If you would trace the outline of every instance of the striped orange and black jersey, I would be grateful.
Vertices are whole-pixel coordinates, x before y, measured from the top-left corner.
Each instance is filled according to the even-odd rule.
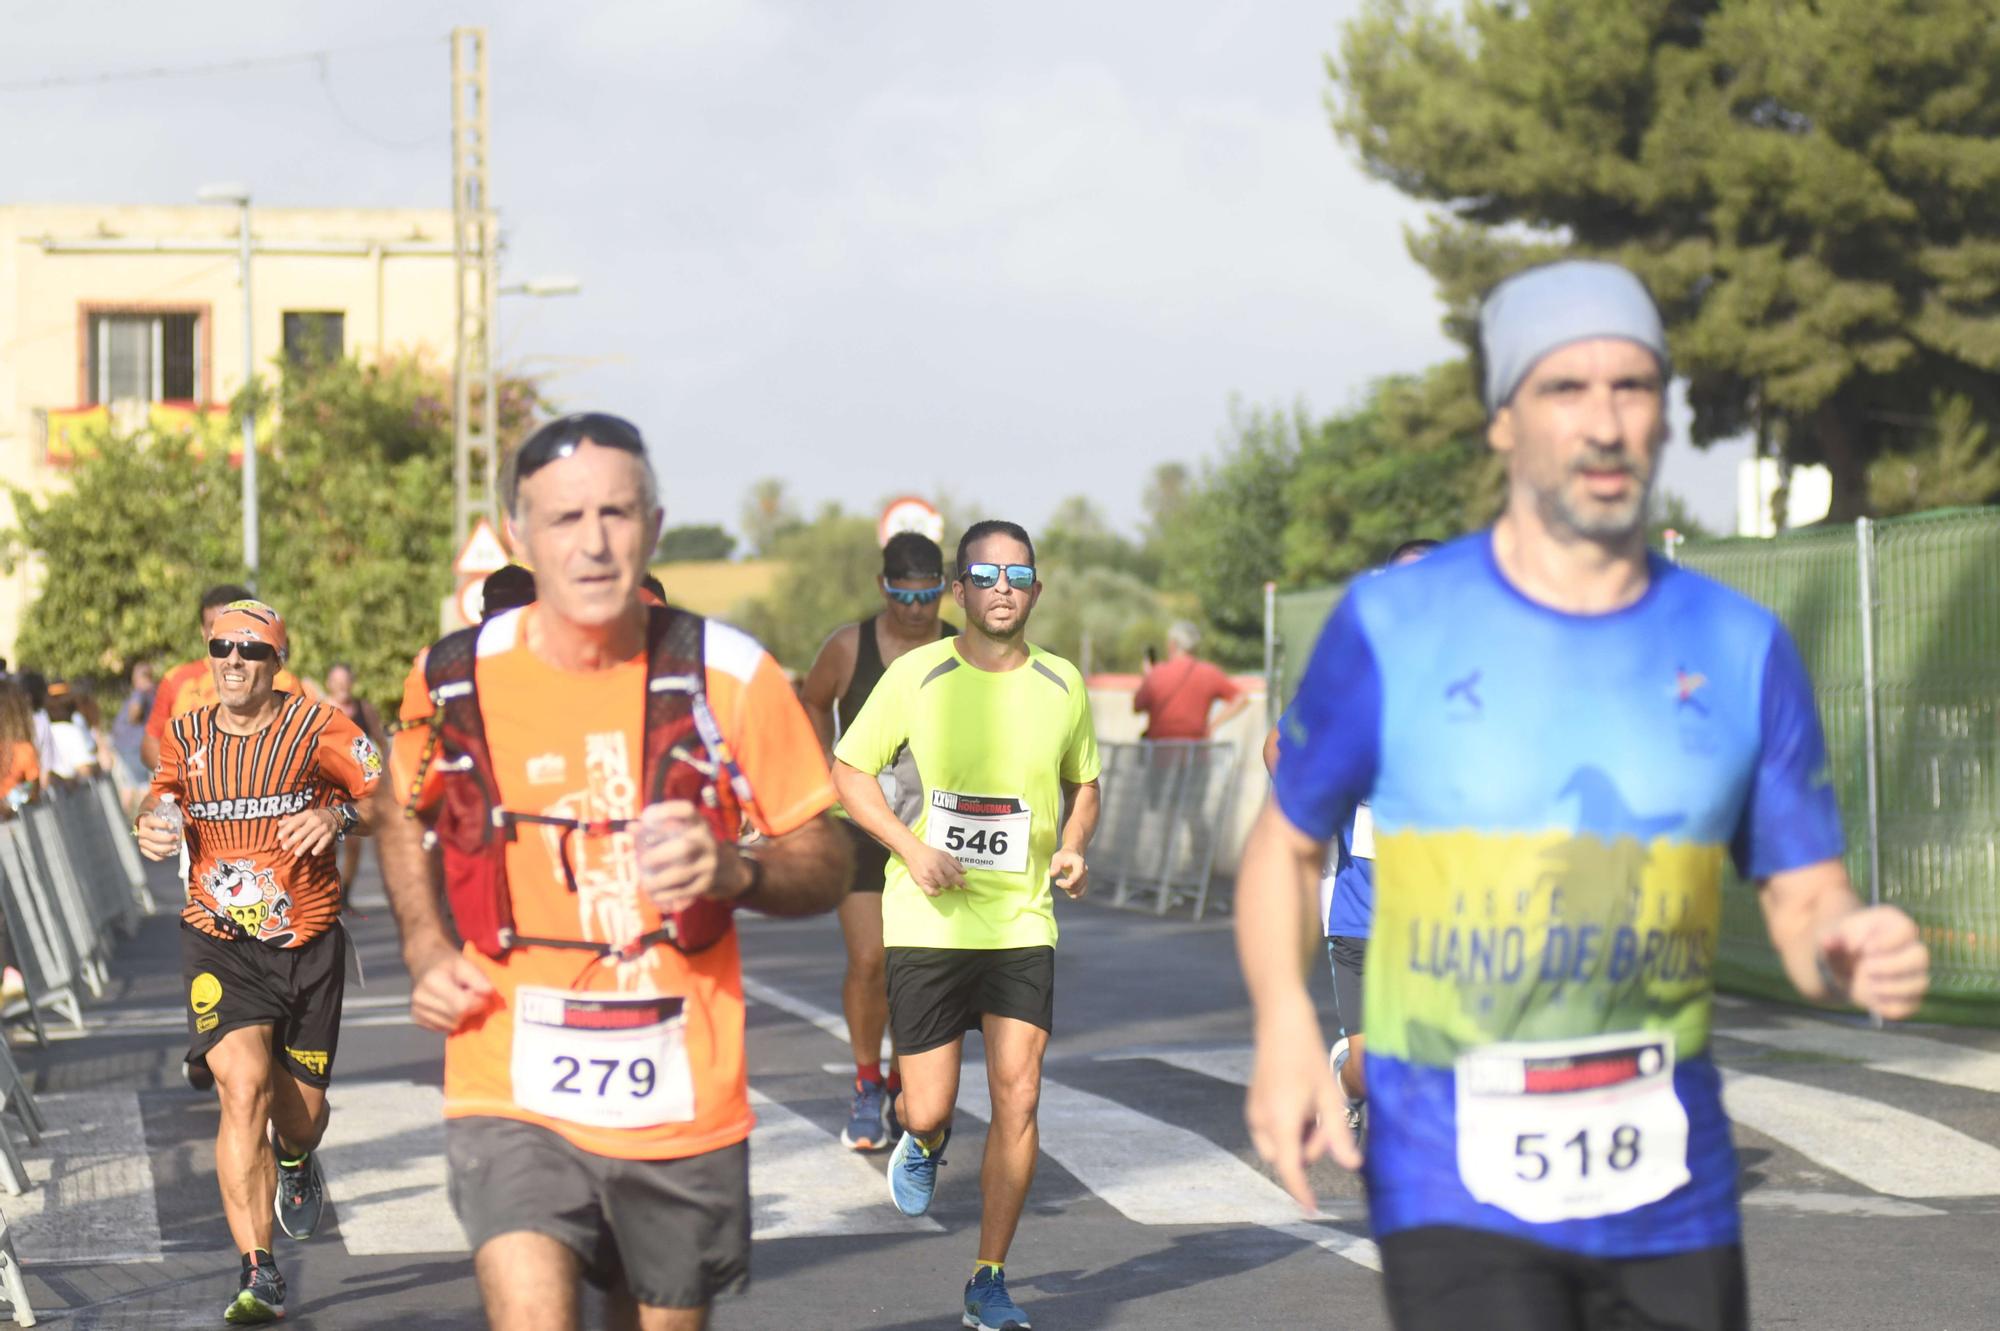
[[[182,918],[195,928],[218,938],[252,938],[275,947],[298,947],[324,933],[335,920],[340,894],[335,849],[299,856],[280,849],[278,831],[283,820],[299,812],[368,798],[382,770],[382,758],[371,741],[337,709],[283,692],[278,716],[255,735],[237,736],[219,729],[215,705],[175,717],[164,739],[151,787],[155,794],[174,794],[184,808],[190,859],[189,898]]]

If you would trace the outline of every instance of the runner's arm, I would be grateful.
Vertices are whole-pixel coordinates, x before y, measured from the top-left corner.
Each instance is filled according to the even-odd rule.
[[[733,846],[724,849],[725,862],[736,883],[739,904],[769,916],[805,916],[833,910],[844,899],[852,873],[852,852],[847,838],[834,827],[831,815],[822,813],[798,828],[768,841],[754,852],[756,861],[762,866],[761,881],[748,891],[752,871]]]
[[[907,863],[922,857],[927,848],[897,817],[889,805],[875,777],[835,757],[832,764],[832,777],[837,797],[853,823]]]
[[[1064,781],[1062,785],[1066,815],[1060,838],[1060,849],[1082,856],[1093,838],[1101,815],[1101,793],[1096,779],[1078,783]]]
[[[1312,1161],[1327,1153],[1348,1170],[1360,1167],[1360,1154],[1345,1125],[1344,1102],[1325,1061],[1326,1043],[1305,981],[1316,929],[1317,886],[1326,845],[1294,827],[1273,799],[1267,801],[1247,840],[1240,867],[1234,907],[1239,958],[1254,1011],[1255,1062],[1245,1117],[1258,1153],[1273,1164],[1279,1183],[1305,1208],[1317,1206],[1305,1170]]]
[[[836,630],[826,639],[809,669],[800,691],[800,698],[824,753],[830,757],[834,740],[834,706],[851,682],[858,652],[858,627],[849,623]]]
[[[1760,899],[1770,937],[1793,986],[1811,1002],[1849,1002],[1887,1019],[1903,1019],[1915,1014],[1928,985],[1928,952],[1911,917],[1894,906],[1864,907],[1853,890],[1842,860],[1830,860],[1773,874],[1761,883]]]

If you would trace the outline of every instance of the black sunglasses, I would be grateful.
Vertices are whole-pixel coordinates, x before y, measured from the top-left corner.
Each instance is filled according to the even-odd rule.
[[[512,478],[515,486],[549,464],[571,455],[584,441],[636,455],[643,461],[647,458],[646,446],[637,427],[625,419],[606,413],[589,412],[568,415],[549,422],[537,429],[518,449],[512,460]]]
[[[222,639],[210,639],[207,644],[210,656],[217,659],[226,659],[234,650],[245,662],[258,663],[267,662],[275,657],[277,649],[266,642]]]

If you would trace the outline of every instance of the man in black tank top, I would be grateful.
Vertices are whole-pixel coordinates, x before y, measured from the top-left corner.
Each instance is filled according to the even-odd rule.
[[[840,731],[856,716],[889,662],[913,649],[957,633],[955,626],[940,622],[941,599],[946,587],[940,546],[920,534],[907,532],[893,536],[884,548],[879,586],[885,608],[868,619],[836,629],[822,646],[803,683],[802,700],[829,754]],[[867,1151],[887,1148],[899,1134],[890,1124],[890,1102],[897,1088],[893,1067],[885,1078],[879,1055],[888,1016],[881,905],[888,850],[841,817],[854,843],[855,878],[838,913],[848,954],[842,999],[857,1069],[853,1102],[842,1140],[850,1148]],[[912,778],[886,794],[905,823],[914,821],[921,788]]]

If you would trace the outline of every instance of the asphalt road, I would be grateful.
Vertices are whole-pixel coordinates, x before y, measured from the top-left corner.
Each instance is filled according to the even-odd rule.
[[[1256,1165],[1241,1119],[1241,1082],[1248,1065],[1246,1010],[1226,920],[1195,924],[1063,903],[1055,1032],[1043,1105],[1043,1159],[1009,1267],[1010,1285],[1039,1328],[1386,1328],[1358,1184],[1330,1166],[1317,1174],[1324,1216],[1303,1219]],[[1917,1027],[1885,1032],[1766,1005],[1725,1001],[1716,1023],[1743,1168],[1755,1325],[1838,1330],[2000,1328],[2000,1033]],[[60,1031],[50,1048],[15,1050],[51,1127],[41,1147],[23,1149],[35,1187],[0,1201],[44,1325],[102,1328],[215,1327],[237,1270],[211,1175],[215,1105],[179,1081],[184,1035],[174,921],[156,917],[123,946],[111,991],[89,1008],[86,1031]],[[719,1331],[957,1327],[957,1297],[974,1254],[983,1090],[970,1076],[935,1209],[924,1221],[905,1221],[888,1206],[880,1156],[856,1157],[838,1146],[850,1074],[837,1014],[841,954],[834,922],[745,920],[752,1083],[762,1121],[753,1145],[757,1241],[752,1290],[717,1307]],[[366,878],[350,925],[368,980],[350,988],[325,1155],[336,1220],[307,1245],[279,1241],[296,1326],[480,1328],[465,1247],[445,1197],[439,1112],[440,1040],[409,1025],[392,929]]]

